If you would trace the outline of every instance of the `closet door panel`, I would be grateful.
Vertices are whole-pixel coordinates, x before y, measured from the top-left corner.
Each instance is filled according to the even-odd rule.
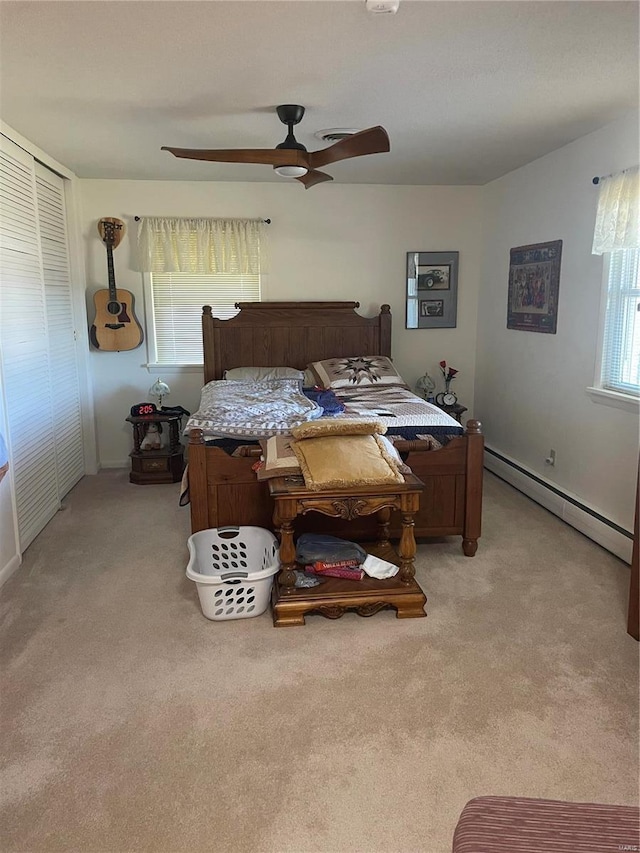
[[[34,163],[30,155],[0,135],[0,196],[8,201],[0,219],[0,327],[2,342],[2,376],[12,457],[20,552],[24,551],[59,508],[51,386],[51,372],[44,286],[39,234]]]
[[[42,276],[39,258],[33,255],[13,250],[2,246],[0,250],[0,278],[2,290],[2,314],[0,319],[2,323],[2,342],[3,350],[23,346],[27,351],[31,351],[33,342],[39,338],[43,343],[46,335],[46,327],[44,311],[38,310],[33,311],[25,309],[27,305],[42,302]],[[2,240],[6,213],[3,208],[2,220],[0,224],[0,240]]]
[[[84,457],[80,394],[77,366],[76,340],[71,287],[63,180],[57,175],[36,163],[36,188],[45,294],[46,314],[50,352],[51,377],[54,401],[53,416],[58,492],[60,500],[84,475]]]

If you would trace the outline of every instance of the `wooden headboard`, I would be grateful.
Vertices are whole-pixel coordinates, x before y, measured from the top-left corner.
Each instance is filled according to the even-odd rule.
[[[391,315],[389,305],[382,305],[378,315],[368,319],[356,313],[359,302],[255,302],[235,304],[241,311],[231,319],[223,320],[212,317],[210,306],[204,305],[202,320],[204,355],[204,382],[222,379],[227,369],[245,366],[286,366],[304,370],[309,362],[335,357],[351,357],[361,355],[385,355],[391,357]]]

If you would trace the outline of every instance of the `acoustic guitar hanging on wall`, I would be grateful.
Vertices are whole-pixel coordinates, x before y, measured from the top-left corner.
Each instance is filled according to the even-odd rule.
[[[113,249],[117,247],[121,241],[125,230],[124,222],[116,218],[102,218],[98,224],[98,231],[106,246],[109,288],[97,291],[94,295],[95,318],[90,330],[91,344],[98,349],[108,351],[122,351],[136,349],[143,341],[144,337],[142,328],[134,313],[134,297],[130,291],[116,288],[113,260]]]

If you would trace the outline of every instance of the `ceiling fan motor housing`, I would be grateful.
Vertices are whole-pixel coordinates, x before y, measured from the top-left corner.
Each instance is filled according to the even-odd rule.
[[[277,107],[277,115],[284,124],[294,125],[300,122],[304,115],[306,109],[300,105],[285,104],[287,105],[281,105]]]
[[[293,133],[293,126],[300,122],[305,112],[305,108],[300,105],[294,105],[289,104],[285,105],[281,105],[277,107],[277,113],[281,121],[288,125],[288,134],[284,141],[276,146],[276,149],[292,149],[306,152],[307,150],[305,146],[297,141]]]

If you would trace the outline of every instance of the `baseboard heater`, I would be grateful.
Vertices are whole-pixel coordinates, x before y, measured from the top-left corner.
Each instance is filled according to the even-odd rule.
[[[630,564],[633,544],[633,534],[580,501],[576,497],[564,492],[556,486],[515,461],[489,447],[485,447],[485,468],[493,473],[609,551]]]

